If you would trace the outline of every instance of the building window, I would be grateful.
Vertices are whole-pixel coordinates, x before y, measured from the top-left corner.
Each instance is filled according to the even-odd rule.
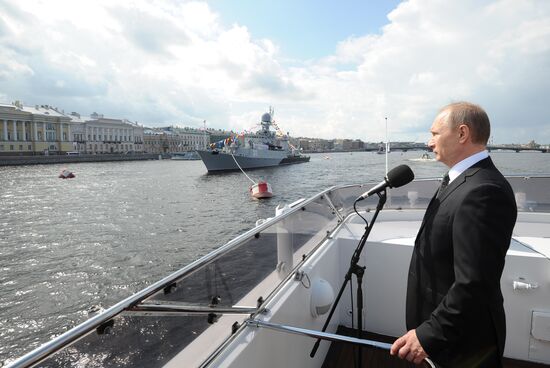
[[[14,151],[12,150],[14,150],[14,145],[10,145],[10,150]]]
[[[0,151],[3,151],[4,149],[4,145],[0,145]]]
[[[22,151],[23,149],[23,145],[19,145],[19,151]]]
[[[32,150],[32,146],[30,145],[28,145],[28,150],[31,151]]]

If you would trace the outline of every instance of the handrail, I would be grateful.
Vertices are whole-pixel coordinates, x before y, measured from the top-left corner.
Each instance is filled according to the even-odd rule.
[[[262,327],[273,330],[311,337],[334,342],[343,342],[358,345],[378,348],[388,350],[391,348],[391,344],[372,340],[364,339],[348,336],[335,334],[286,325],[272,323],[264,321],[252,319],[245,320],[245,325],[259,328]]]
[[[259,328],[261,327],[277,331],[306,336],[319,339],[336,342],[342,342],[362,346],[373,347],[385,350],[390,350],[392,344],[377,341],[373,340],[363,339],[342,335],[329,333],[292,326],[272,323],[264,321],[252,319],[249,319],[244,322],[248,326]],[[429,367],[435,368],[434,364],[428,357],[423,360]]]
[[[250,307],[238,306],[228,307],[206,306],[195,305],[180,303],[142,303],[126,310],[125,313],[136,314],[142,313],[147,314],[163,315],[168,314],[174,315],[191,314],[189,315],[198,314],[208,314],[212,313],[223,314],[253,314],[259,311],[259,307]]]

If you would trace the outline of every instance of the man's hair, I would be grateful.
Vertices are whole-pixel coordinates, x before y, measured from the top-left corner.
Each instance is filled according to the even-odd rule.
[[[472,142],[478,144],[487,144],[490,136],[490,122],[487,113],[478,105],[462,101],[449,104],[441,109],[439,113],[447,112],[447,122],[451,128],[455,128],[463,124],[468,126],[472,134]]]

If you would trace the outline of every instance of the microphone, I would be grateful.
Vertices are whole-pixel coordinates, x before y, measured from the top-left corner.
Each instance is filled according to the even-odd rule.
[[[409,183],[414,179],[414,174],[410,167],[406,165],[399,165],[389,171],[383,181],[373,187],[368,191],[364,193],[356,199],[356,202],[363,200],[366,198],[382,191],[388,187],[391,188],[395,188],[400,187]]]

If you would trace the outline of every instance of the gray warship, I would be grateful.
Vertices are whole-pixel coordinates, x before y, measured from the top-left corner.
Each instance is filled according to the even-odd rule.
[[[290,144],[288,135],[283,133],[277,126],[273,120],[273,111],[271,108],[268,113],[264,113],[261,118],[261,129],[254,133],[240,136],[236,135],[215,143],[211,144],[209,149],[200,149],[196,150],[204,164],[209,172],[217,172],[230,171],[242,169],[252,169],[285,165],[308,162],[311,157],[301,154],[299,150]],[[276,130],[270,130],[271,126]]]

